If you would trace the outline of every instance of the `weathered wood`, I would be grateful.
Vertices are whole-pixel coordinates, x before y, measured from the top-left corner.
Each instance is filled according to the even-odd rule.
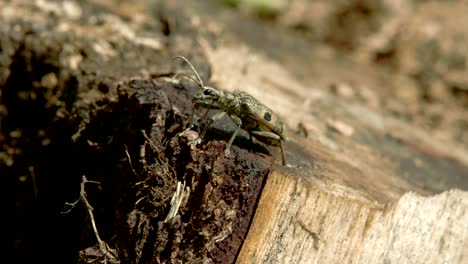
[[[406,77],[386,73],[371,65],[336,54],[324,45],[313,45],[281,29],[263,25],[257,21],[209,2],[173,1],[145,9],[143,1],[132,10],[121,10],[111,0],[97,7],[91,4],[38,1],[32,4],[20,1],[0,3],[2,52],[0,59],[2,94],[2,114],[23,117],[20,113],[36,114],[43,122],[36,127],[10,118],[2,129],[2,145],[5,149],[0,169],[11,182],[21,181],[24,173],[30,179],[39,180],[35,194],[60,205],[72,198],[63,194],[74,189],[74,179],[81,179],[83,172],[90,179],[101,179],[108,203],[101,206],[107,218],[95,216],[103,238],[115,238],[123,259],[129,262],[181,261],[198,263],[202,261],[229,262],[237,257],[237,263],[468,263],[468,149],[454,141],[437,139],[423,129],[380,110],[378,96],[389,97],[393,88],[413,82]],[[222,155],[230,126],[221,122],[207,141],[196,147],[188,147],[177,134],[185,124],[191,111],[189,85],[158,78],[183,69],[182,65],[170,60],[175,54],[189,57],[208,85],[231,91],[239,89],[250,93],[282,117],[289,128],[290,138],[285,142],[286,158],[293,168],[281,167],[279,148],[253,144],[242,136],[234,141],[235,158],[227,158]],[[88,242],[79,236],[82,217],[74,215],[74,224],[65,223],[56,216],[58,209],[44,202],[37,207],[35,198],[23,203],[46,213],[41,222],[22,220],[21,225],[38,231],[39,237],[52,236],[60,243],[57,258],[67,263],[77,250],[66,246]],[[170,226],[165,220],[174,191],[184,180],[191,189],[190,198],[177,209]],[[269,172],[249,228],[249,219],[262,183],[263,169]],[[48,252],[44,244],[24,243],[35,251]],[[358,90],[367,102],[345,99]],[[74,236],[62,231],[60,224],[66,227],[79,226]],[[340,97],[326,89],[331,85],[347,96]],[[150,136],[144,138],[140,130],[151,131]],[[9,241],[24,241],[11,235]],[[20,135],[23,128],[32,134]],[[300,124],[305,132],[295,131]]]
[[[183,5],[192,13],[203,14],[221,12],[219,16],[202,16],[198,23],[224,32],[215,48],[200,36],[200,41],[213,68],[212,82],[226,90],[242,89],[252,94],[283,116],[292,130],[301,122],[309,132],[307,138],[294,135],[286,144],[287,158],[300,168],[286,170],[275,166],[268,177],[250,229],[237,259],[238,263],[462,263],[468,260],[468,151],[462,146],[435,139],[423,130],[399,120],[322,92],[321,86],[347,77],[358,83],[383,90],[401,83],[401,77],[392,79],[364,64],[343,60],[339,64],[307,46],[302,40],[274,34],[273,30],[250,24],[248,19],[235,19],[233,14],[210,5]],[[268,57],[263,55],[263,51],[275,55]],[[241,28],[249,28],[248,33]]]
[[[466,263],[468,247],[466,243],[468,216],[466,212],[468,205],[468,193],[457,190],[453,190],[431,197],[423,197],[414,193],[406,193],[395,203],[383,207],[364,199],[359,199],[359,195],[325,191],[314,184],[280,172],[274,172],[269,175],[248,234],[236,263]]]

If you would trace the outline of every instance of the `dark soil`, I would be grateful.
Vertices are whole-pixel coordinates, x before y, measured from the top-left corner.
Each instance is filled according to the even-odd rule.
[[[190,147],[186,136],[176,136],[187,127],[192,107],[191,99],[196,87],[185,81],[181,85],[164,78],[130,80],[116,85],[95,78],[89,91],[77,83],[84,80],[82,75],[75,76],[58,65],[59,47],[51,44],[43,53],[32,44],[9,42],[16,45],[9,68],[11,72],[2,85],[2,116],[1,137],[3,156],[0,165],[0,174],[3,180],[1,194],[2,226],[12,229],[4,235],[7,262],[32,262],[53,260],[64,263],[98,261],[94,248],[96,241],[86,209],[80,202],[73,209],[65,204],[79,200],[80,183],[83,174],[91,181],[97,181],[101,185],[87,184],[86,190],[88,199],[94,209],[94,215],[101,239],[107,242],[110,247],[118,250],[120,260],[124,263],[182,262],[197,263],[210,259],[217,263],[229,263],[233,261],[246,233],[262,183],[273,161],[266,148],[240,136],[231,149],[231,158],[224,157],[225,145],[230,136],[228,119],[224,120],[210,131],[201,145]],[[178,182],[185,184],[188,195],[180,207],[175,219],[165,223]],[[197,122],[194,133],[200,129]]]

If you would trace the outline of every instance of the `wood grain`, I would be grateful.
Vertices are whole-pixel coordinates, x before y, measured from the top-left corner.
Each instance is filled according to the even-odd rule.
[[[450,191],[431,197],[422,197],[414,193],[404,194],[397,203],[387,205],[383,207],[323,191],[295,177],[278,172],[272,172],[265,186],[249,232],[236,263],[466,263],[468,254],[467,236],[468,224],[468,193],[457,190]]]

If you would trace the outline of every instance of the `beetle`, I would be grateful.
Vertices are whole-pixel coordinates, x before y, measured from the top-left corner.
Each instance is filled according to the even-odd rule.
[[[252,136],[258,140],[268,145],[279,146],[281,150],[282,160],[282,165],[287,165],[285,158],[282,141],[287,140],[287,130],[286,126],[278,115],[251,95],[245,92],[237,90],[233,92],[224,91],[211,87],[205,86],[200,76],[188,59],[182,56],[177,56],[172,59],[183,59],[190,67],[195,74],[196,79],[191,76],[184,73],[175,74],[174,79],[179,75],[187,77],[197,83],[201,88],[193,98],[193,110],[190,119],[188,128],[178,135],[182,135],[193,127],[195,109],[202,108],[207,109],[203,118],[204,120],[210,110],[222,110],[211,117],[202,132],[197,139],[191,142],[191,144],[199,144],[210,126],[216,121],[220,119],[227,114],[237,127],[234,131],[226,146],[225,152],[225,156],[229,156],[229,150],[240,129],[247,131]]]

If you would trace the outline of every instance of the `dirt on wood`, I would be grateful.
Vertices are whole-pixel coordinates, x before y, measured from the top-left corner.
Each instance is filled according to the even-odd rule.
[[[126,259],[138,262],[150,260],[158,262],[202,262],[210,259],[219,263],[232,262],[245,235],[254,207],[271,159],[259,159],[252,143],[240,147],[234,146],[231,151],[231,156],[227,159],[224,154],[226,140],[230,134],[222,131],[209,134],[206,139],[208,143],[198,147],[189,146],[190,136],[177,136],[188,124],[188,114],[192,110],[191,95],[199,87],[194,87],[188,92],[186,86],[174,84],[162,79],[154,80],[135,80],[130,82],[129,86],[121,85],[120,89],[130,92],[124,96],[136,99],[138,104],[145,106],[150,110],[147,114],[152,120],[148,129],[148,137],[129,155],[138,158],[141,164],[133,167],[141,179],[133,188],[137,202],[131,212],[122,212],[127,218],[128,229],[122,230],[120,241],[126,241],[118,247],[129,250],[124,252]],[[182,191],[186,193],[175,219],[167,219],[169,205],[174,206],[171,200],[176,191],[178,181],[183,183]],[[198,125],[194,130],[199,130]]]
[[[205,126],[200,120],[187,134],[179,135],[188,125],[192,110],[192,98],[199,87],[188,78],[171,79],[172,74],[188,67],[170,59],[177,55],[187,55],[205,80],[209,80],[212,68],[199,42],[201,35],[222,48],[223,30],[228,31],[255,53],[275,60],[290,71],[292,77],[307,84],[306,94],[299,94],[292,83],[282,80],[261,79],[280,89],[286,102],[307,112],[310,122],[300,123],[300,137],[316,137],[317,156],[310,155],[299,142],[286,142],[287,156],[297,163],[316,170],[316,177],[339,176],[340,184],[386,198],[408,191],[410,185],[426,195],[454,188],[467,189],[466,164],[442,151],[436,152],[444,142],[457,147],[456,155],[468,147],[467,80],[466,36],[461,27],[449,27],[452,20],[441,20],[439,27],[433,19],[466,10],[441,3],[413,4],[410,10],[421,15],[410,17],[411,34],[405,35],[394,28],[406,22],[390,19],[406,13],[406,6],[390,6],[369,1],[353,1],[349,4],[327,4],[305,5],[304,1],[296,1],[283,13],[241,16],[238,11],[207,2],[194,4],[183,1],[168,5],[158,3],[146,10],[147,0],[126,4],[121,1],[8,1],[0,4],[0,192],[1,226],[5,229],[0,246],[0,263],[27,263],[43,261],[69,263],[92,263],[102,261],[105,257],[97,246],[89,215],[82,203],[66,204],[79,201],[81,177],[101,183],[87,185],[86,192],[101,239],[117,252],[120,263],[234,263],[248,230],[262,187],[271,168],[281,161],[278,149],[250,140],[244,130],[235,140],[229,157],[224,157],[224,150],[235,126],[226,117],[212,127],[201,144],[194,146],[189,144]],[[406,131],[383,131],[380,138],[372,130],[337,110],[344,101],[395,119],[442,142],[434,148],[423,148],[416,142],[398,137]],[[402,175],[387,195],[382,195],[379,178],[369,192],[368,179],[356,180],[351,175],[362,173],[361,168],[334,158],[341,154],[371,167],[381,159],[399,168]],[[238,78],[227,67],[221,73],[233,76],[236,88],[248,88],[249,81],[246,71]],[[201,23],[198,14],[218,14],[224,26]],[[293,108],[282,111],[286,104],[268,104],[280,114],[294,112]],[[297,123],[294,115],[284,117],[293,135]],[[243,63],[249,59],[232,53],[218,61],[233,59]],[[333,167],[322,167],[314,160],[330,158]],[[331,95],[334,105],[320,96],[319,91]],[[314,10],[315,17],[305,15],[304,10]],[[230,12],[230,16],[221,16],[219,10]],[[313,58],[303,55],[312,50]],[[204,116],[200,110],[195,117]],[[267,98],[271,91],[263,91]]]
[[[198,88],[197,84],[184,80],[180,83],[165,76],[171,75],[168,65],[158,70],[161,74],[138,79],[127,77],[128,81],[114,82],[117,75],[127,76],[147,62],[135,61],[129,63],[93,62],[88,59],[94,56],[92,49],[83,48],[80,55],[68,54],[62,43],[68,38],[72,38],[76,46],[87,45],[85,41],[65,35],[41,38],[41,30],[29,24],[19,24],[23,31],[19,33],[3,30],[1,46],[5,55],[2,59],[2,115],[1,138],[2,146],[0,170],[3,180],[2,193],[3,226],[13,229],[4,236],[3,261],[25,263],[40,259],[53,259],[65,263],[102,261],[104,257],[96,246],[96,237],[90,228],[90,218],[81,202],[72,207],[67,204],[79,200],[81,176],[85,176],[100,185],[89,184],[86,190],[100,236],[113,249],[117,249],[122,263],[178,262],[199,263],[210,259],[218,263],[232,263],[245,236],[265,177],[274,160],[266,146],[253,142],[244,135],[239,136],[232,148],[230,158],[224,157],[226,143],[233,131],[233,126],[227,118],[209,130],[202,145],[189,146],[190,135],[197,136],[203,124],[196,122],[192,131],[184,136],[177,135],[187,127],[192,110],[192,98]],[[170,218],[171,202],[179,187],[185,196],[175,213]],[[77,70],[68,64],[74,57],[89,65]],[[149,50],[138,50],[142,55],[147,51],[155,62],[160,59]],[[103,66],[107,66],[96,75],[87,73]],[[165,55],[164,64],[171,65],[171,55]],[[45,238],[51,238],[51,243],[44,243]]]
[[[192,107],[192,97],[198,87],[185,82],[178,83],[166,77],[150,79],[137,79],[119,83],[114,89],[105,83],[96,83],[103,95],[96,102],[97,108],[84,110],[79,114],[83,119],[64,118],[57,115],[57,102],[65,103],[66,95],[58,99],[43,86],[34,87],[35,81],[19,76],[33,76],[44,67],[20,56],[14,62],[31,65],[31,72],[17,72],[14,65],[3,90],[4,107],[12,114],[3,119],[3,135],[8,137],[9,149],[16,154],[12,165],[2,167],[2,175],[10,180],[23,169],[29,169],[37,182],[21,181],[17,184],[33,184],[33,188],[46,188],[46,192],[17,193],[14,189],[4,190],[3,195],[17,198],[18,206],[31,214],[18,223],[15,207],[7,211],[12,217],[8,221],[26,234],[41,239],[51,233],[57,242],[55,259],[72,260],[77,251],[96,238],[87,228],[89,219],[81,208],[66,208],[65,203],[78,199],[78,174],[100,183],[100,190],[91,185],[87,190],[102,238],[110,238],[109,245],[120,250],[123,262],[174,262],[178,261],[198,263],[210,258],[219,263],[232,262],[245,235],[263,181],[273,161],[265,147],[257,145],[244,138],[232,147],[230,159],[224,156],[225,144],[231,133],[216,128],[207,133],[206,144],[189,146],[189,136],[178,136],[188,125]],[[167,219],[179,182],[185,197],[173,219]],[[97,261],[95,252],[89,248],[79,252],[79,262]],[[68,94],[77,88],[66,81],[54,94]],[[43,255],[49,246],[45,244],[30,249],[32,254]],[[17,87],[23,87],[23,92],[31,98],[20,98]],[[21,131],[21,141],[16,141],[13,131]],[[24,168],[22,164],[34,159],[34,165]],[[17,260],[27,261],[28,255],[16,256]],[[200,128],[197,122],[192,134],[196,135]],[[80,99],[75,97],[73,103],[78,105]],[[44,218],[37,218],[36,214],[45,214]],[[28,248],[27,244],[19,244],[23,248]],[[31,198],[38,204],[30,204]]]

